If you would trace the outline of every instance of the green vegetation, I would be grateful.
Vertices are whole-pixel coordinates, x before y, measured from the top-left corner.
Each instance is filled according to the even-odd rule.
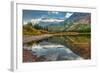
[[[91,25],[89,24],[75,24],[71,26],[66,30],[68,31],[72,31],[79,32],[83,33],[81,32],[91,32]]]
[[[28,23],[25,25],[23,25],[23,35],[39,35],[44,34],[49,32],[45,30],[41,30],[39,26],[34,26],[33,28],[32,23],[28,22],[30,23]]]
[[[32,36],[32,35],[36,36],[46,34],[50,34],[54,36],[59,36],[57,37],[61,36],[59,37],[66,36],[70,36],[69,39],[70,37],[72,41],[73,40],[77,43],[78,42],[79,43],[84,42],[82,43],[89,42],[90,38],[91,30],[90,24],[76,24],[70,25],[68,29],[64,29],[64,26],[60,27],[62,26],[52,27],[54,26],[47,27],[49,28],[40,26],[37,24],[34,25],[34,27],[30,21],[29,23],[28,23],[25,25],[23,25],[23,35],[25,35]]]
[[[34,27],[30,21],[29,23],[28,23],[25,25],[23,25],[23,35],[35,35],[48,34],[53,34],[51,33],[55,34],[64,33],[65,35],[65,32],[69,34],[69,33],[73,34],[71,33],[74,32],[80,33],[84,35],[84,33],[86,33],[90,34],[91,30],[91,25],[89,24],[72,24],[67,26],[67,25],[58,26],[54,26],[44,27],[37,25],[39,24],[34,24]]]
[[[78,36],[80,35],[76,36],[69,36],[67,37],[73,41],[73,43],[89,43],[90,41],[90,35],[84,36],[86,35],[82,36]]]
[[[48,31],[53,32],[63,32],[63,31],[65,27],[63,26],[50,26],[48,29]]]

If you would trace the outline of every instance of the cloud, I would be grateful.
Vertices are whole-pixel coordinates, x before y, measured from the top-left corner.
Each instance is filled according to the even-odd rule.
[[[59,12],[51,12],[54,14],[59,14]]]
[[[26,24],[28,23],[25,21],[23,21],[24,26]]]
[[[41,22],[63,22],[65,20],[61,19],[52,19],[54,18],[50,19],[44,19],[38,18],[40,19],[32,19],[31,21],[33,25],[37,24]]]
[[[66,12],[65,18],[69,18],[73,13],[69,12],[67,14]]]
[[[48,12],[48,14],[59,14],[59,12],[55,11],[50,11],[52,12]]]
[[[28,20],[24,20],[23,23],[24,26],[26,24],[30,21]]]
[[[32,19],[31,21],[33,25],[36,24],[38,24],[41,20],[41,18],[36,18],[38,19]]]
[[[59,19],[47,19],[43,20],[40,21],[44,22],[63,22],[65,20]]]

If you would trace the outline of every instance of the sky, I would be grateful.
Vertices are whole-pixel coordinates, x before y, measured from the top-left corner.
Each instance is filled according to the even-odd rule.
[[[23,10],[23,21],[25,25],[26,23],[32,21],[34,19],[42,20],[43,19],[49,19],[51,21],[52,21],[56,19],[56,21],[59,20],[63,20],[68,18],[74,13],[70,12],[65,12],[51,11],[46,11],[32,10]],[[49,21],[47,20],[45,20],[47,21]]]

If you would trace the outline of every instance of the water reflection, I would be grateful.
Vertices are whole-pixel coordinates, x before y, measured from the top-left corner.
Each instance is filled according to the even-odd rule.
[[[33,45],[32,49],[33,53],[34,54],[38,56],[36,57],[41,57],[45,58],[44,61],[50,61],[63,60],[72,60],[83,59],[83,58],[79,56],[74,53],[68,48],[63,45],[51,43],[49,42],[43,41],[41,42],[37,45]]]
[[[77,60],[90,59],[91,57],[90,41],[90,36],[55,36],[45,39],[42,40],[35,43],[33,43],[33,45],[27,50],[31,50],[33,56],[32,59],[31,57],[32,61],[36,62],[41,61],[39,62],[44,61],[57,61],[62,60],[60,61],[65,60]]]

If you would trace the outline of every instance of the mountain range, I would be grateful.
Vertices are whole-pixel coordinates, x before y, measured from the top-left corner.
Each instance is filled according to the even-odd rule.
[[[44,19],[40,21],[38,21],[40,22],[36,25],[39,26],[42,28],[46,28],[49,30],[47,31],[54,32],[58,32],[62,31],[60,32],[65,31],[86,31],[84,30],[89,31],[90,31],[91,27],[90,25],[91,23],[91,14],[89,13],[80,13],[74,12],[70,17],[64,20],[58,19]]]

